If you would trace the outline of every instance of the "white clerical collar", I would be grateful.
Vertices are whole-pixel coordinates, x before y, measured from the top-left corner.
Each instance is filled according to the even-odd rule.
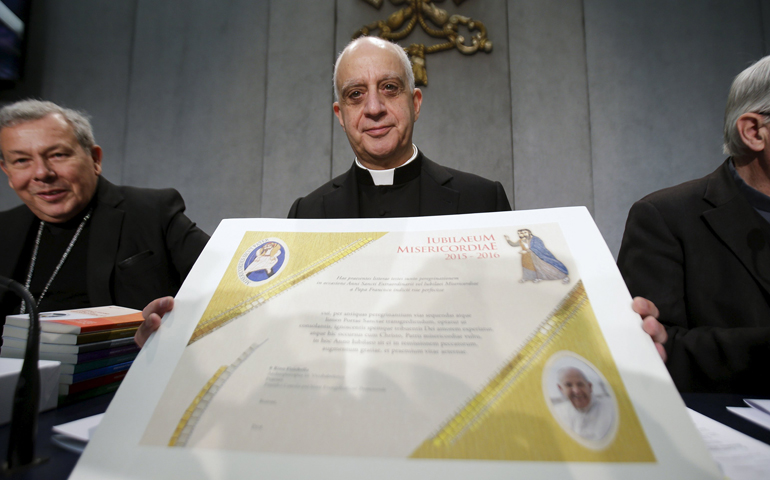
[[[372,178],[374,185],[393,185],[394,181],[394,176],[396,169],[404,166],[415,160],[419,151],[413,143],[413,155],[403,164],[396,168],[384,170],[376,170],[370,169],[361,164],[357,157],[354,159],[357,166],[369,172]]]

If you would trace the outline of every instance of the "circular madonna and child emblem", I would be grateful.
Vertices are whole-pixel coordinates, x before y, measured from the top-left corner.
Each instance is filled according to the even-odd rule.
[[[240,279],[243,283],[249,286],[257,286],[268,282],[278,274],[288,262],[289,252],[287,247],[281,240],[273,238],[268,238],[260,241],[254,244],[246,250],[240,259],[237,268],[237,272]]]

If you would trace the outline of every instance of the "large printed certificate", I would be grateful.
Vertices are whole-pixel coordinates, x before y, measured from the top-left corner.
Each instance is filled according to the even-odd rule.
[[[178,295],[175,308],[138,357],[71,478],[512,478],[520,475],[535,478],[720,478],[649,338],[643,332],[615,263],[586,209],[578,208],[392,220],[226,220],[221,224]]]

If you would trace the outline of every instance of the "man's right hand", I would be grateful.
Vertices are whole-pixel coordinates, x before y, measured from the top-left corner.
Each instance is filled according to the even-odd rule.
[[[151,334],[155,332],[160,327],[162,316],[166,313],[172,310],[174,303],[174,297],[167,296],[152,301],[143,309],[142,314],[144,321],[138,329],[134,337],[135,343],[141,347],[143,346]]]

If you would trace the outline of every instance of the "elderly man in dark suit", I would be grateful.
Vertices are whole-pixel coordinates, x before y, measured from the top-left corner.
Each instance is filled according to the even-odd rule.
[[[422,98],[421,90],[415,87],[410,62],[404,50],[396,44],[374,37],[362,37],[350,43],[338,57],[334,72],[335,101],[333,105],[334,112],[346,134],[356,159],[349,171],[295,202],[289,213],[289,218],[373,218],[460,214],[511,210],[509,202],[501,184],[470,174],[443,167],[427,158],[411,143],[414,124],[419,117]]]
[[[647,297],[657,305],[667,336],[664,346],[668,359],[668,368],[679,390],[685,392],[728,392],[770,395],[770,383],[765,381],[770,360],[770,208],[770,57],[765,57],[737,76],[729,92],[724,125],[724,152],[731,156],[715,171],[706,177],[653,193],[636,203],[630,211],[618,260],[618,264],[632,294]]]
[[[184,215],[185,204],[176,190],[156,190],[114,186],[101,176],[102,150],[95,142],[90,122],[83,114],[48,102],[29,100],[5,106],[0,112],[0,166],[24,205],[0,213],[0,275],[13,278],[29,288],[43,311],[113,304],[141,309],[156,297],[175,294],[208,240],[208,236]],[[19,310],[21,301],[10,293],[0,297],[0,314],[3,324],[6,315]]]

